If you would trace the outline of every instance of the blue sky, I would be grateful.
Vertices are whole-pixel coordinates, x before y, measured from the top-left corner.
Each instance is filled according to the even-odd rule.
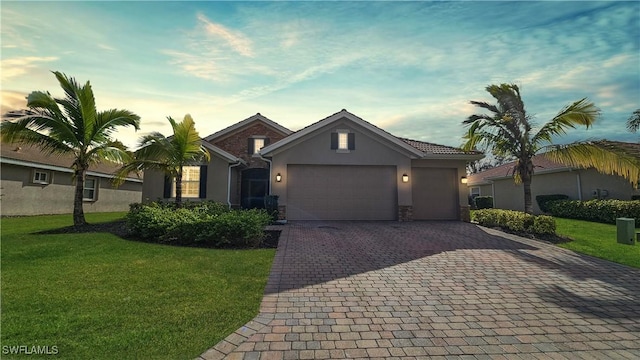
[[[462,144],[462,120],[477,111],[468,100],[493,100],[484,89],[489,84],[512,82],[519,84],[528,110],[540,124],[553,117],[564,105],[587,96],[602,109],[603,117],[591,130],[572,130],[561,142],[592,138],[638,141],[638,135],[625,132],[624,122],[640,104],[640,2],[243,2],[1,2],[2,111],[24,107],[26,94],[34,90],[47,90],[58,96],[62,94],[50,70],[62,71],[82,82],[91,80],[100,111],[115,107],[128,109],[142,116],[141,131],[122,131],[117,135],[126,145],[134,146],[139,136],[155,130],[170,135],[167,117],[181,118],[190,112],[202,137],[249,117],[258,112],[295,131],[344,108],[397,136],[455,146]]]

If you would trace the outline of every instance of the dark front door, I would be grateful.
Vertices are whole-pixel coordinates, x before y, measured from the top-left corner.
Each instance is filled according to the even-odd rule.
[[[248,169],[242,172],[241,179],[241,204],[243,208],[265,208],[264,199],[268,193],[269,169],[254,168],[256,169]]]

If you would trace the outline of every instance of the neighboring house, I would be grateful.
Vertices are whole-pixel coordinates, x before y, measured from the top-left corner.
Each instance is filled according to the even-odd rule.
[[[632,195],[640,194],[632,185],[622,177],[602,174],[593,169],[572,168],[549,160],[542,155],[537,155],[533,157],[534,173],[531,184],[533,207],[534,213],[541,213],[536,200],[536,195],[563,194],[574,200],[609,199],[631,200]],[[516,162],[512,162],[468,176],[467,188],[471,197],[482,196],[492,196],[495,208],[524,211],[524,194],[522,184],[516,185],[513,178],[513,169]]]
[[[259,114],[204,138],[203,143],[212,155],[209,164],[197,164],[187,169],[187,178],[194,184],[182,193],[185,197],[223,201],[231,206],[250,207],[263,207],[265,194],[278,195],[280,217],[290,220],[447,220],[468,219],[467,189],[461,184],[467,162],[482,158],[482,153],[465,153],[460,149],[396,137],[350,113],[343,110],[294,133]],[[175,186],[161,173],[145,172],[144,198],[150,200],[159,198],[172,199]]]
[[[71,166],[73,162],[73,158],[69,156],[47,155],[36,147],[27,145],[7,144],[3,143],[1,147],[0,166],[1,170],[0,191],[0,212],[2,216],[19,215],[62,214],[73,213],[73,203],[75,188]],[[130,177],[118,188],[112,187],[112,180],[119,165],[103,163],[91,166],[86,176],[84,192],[84,212],[95,212],[128,211],[130,203],[140,202],[143,184],[142,178]]]

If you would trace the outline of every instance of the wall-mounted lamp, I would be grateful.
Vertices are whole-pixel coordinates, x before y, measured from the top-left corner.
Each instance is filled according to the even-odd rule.
[[[468,180],[469,179],[465,176],[462,176],[460,180],[462,184],[467,184]]]
[[[282,178],[282,177],[280,173],[277,173],[276,178],[275,176],[276,182],[281,182]]]
[[[409,181],[409,177],[406,173],[402,175],[402,181],[403,183],[407,183]]]

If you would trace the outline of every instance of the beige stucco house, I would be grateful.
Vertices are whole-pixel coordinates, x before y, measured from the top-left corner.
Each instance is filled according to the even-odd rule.
[[[36,147],[3,143],[0,148],[0,212],[2,216],[54,214],[72,213],[75,185],[72,178],[73,172],[70,167],[74,160],[70,156],[46,155]],[[84,192],[84,212],[100,212],[127,211],[131,203],[140,202],[141,198],[143,183],[142,179],[134,176],[128,177],[122,185],[117,188],[112,187],[112,180],[117,169],[117,165],[104,163],[91,166],[86,176]]]
[[[640,193],[633,185],[622,177],[602,174],[593,169],[584,169],[569,167],[549,160],[542,155],[537,155],[533,158],[534,168],[534,174],[531,185],[534,213],[541,213],[536,200],[536,195],[563,194],[574,200],[609,199],[631,200],[632,196]],[[515,184],[513,177],[514,162],[483,171],[469,176],[467,185],[470,196],[493,196],[495,208],[524,211],[524,197],[523,186]]]
[[[236,207],[258,207],[264,204],[264,196],[270,194],[279,196],[280,217],[290,220],[451,220],[468,219],[467,188],[460,182],[465,175],[466,163],[483,157],[479,152],[466,153],[456,148],[396,137],[347,111],[342,110],[295,133],[259,114],[204,138],[203,143],[211,153],[211,161],[206,164],[196,164],[188,170],[193,172],[192,185],[183,196],[220,201]],[[173,198],[175,190],[171,180],[158,173],[145,173],[144,198],[150,200]]]

